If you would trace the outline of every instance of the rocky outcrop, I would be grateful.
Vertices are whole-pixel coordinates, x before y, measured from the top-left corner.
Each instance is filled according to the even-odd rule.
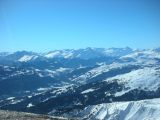
[[[0,120],[69,120],[69,119],[57,117],[53,117],[45,115],[41,115],[29,113],[19,112],[10,111],[6,111],[0,110]]]

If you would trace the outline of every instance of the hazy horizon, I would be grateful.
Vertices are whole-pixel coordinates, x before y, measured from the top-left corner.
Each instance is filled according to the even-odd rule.
[[[73,49],[75,48],[71,48],[57,49],[46,50],[40,51],[26,50],[25,49],[21,50],[9,51],[0,51],[0,53],[8,53],[21,52],[25,51],[26,52],[41,53],[45,53],[54,51],[69,50],[77,50],[90,48],[93,49],[115,49],[113,48],[117,49],[115,48],[120,49],[129,48],[133,50],[145,50],[156,49],[160,49],[160,45],[159,47],[147,48],[134,48],[127,46],[125,47],[105,47],[107,48],[103,47],[91,47],[77,48]]]

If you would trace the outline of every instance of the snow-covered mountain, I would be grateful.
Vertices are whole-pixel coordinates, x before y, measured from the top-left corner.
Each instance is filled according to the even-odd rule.
[[[72,113],[79,117],[78,118],[82,119],[93,120],[159,120],[160,118],[160,99],[159,98],[155,99],[143,100],[138,101],[120,102],[109,103],[107,104],[105,103],[96,105],[92,105],[88,106],[82,110],[77,112],[78,111],[74,111],[74,113]]]
[[[158,120],[160,113],[159,108],[155,106],[155,104],[159,105],[160,91],[160,52],[159,48],[154,49],[136,50],[127,47],[125,48],[90,48],[73,50],[75,49],[57,50],[45,53],[38,53],[22,51],[11,53],[0,53],[0,109],[9,110],[38,113],[75,118],[103,120],[113,119],[118,120],[135,120],[147,119],[146,115],[149,114],[148,118],[151,119]]]
[[[113,56],[114,57],[118,57],[130,54],[131,53],[133,53],[133,50],[131,48],[127,47],[125,48],[111,48],[107,49],[103,48],[94,48],[78,49],[70,49],[60,50],[56,50],[45,53],[37,53],[24,51],[20,51],[12,53],[5,53],[7,52],[0,53],[0,56],[1,58],[4,57],[7,59],[11,59],[17,61],[24,62],[22,61],[26,62],[26,60],[24,59],[31,60],[32,57],[42,57],[48,59],[58,58],[71,59],[75,58],[86,59],[91,59],[103,57],[109,57]]]

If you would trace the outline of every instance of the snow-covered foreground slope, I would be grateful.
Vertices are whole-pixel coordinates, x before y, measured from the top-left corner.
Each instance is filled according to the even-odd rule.
[[[84,117],[81,119],[94,120],[160,120],[160,98],[156,99],[153,99],[137,101],[123,102],[118,102],[106,104],[105,103],[96,105],[92,105],[87,107],[79,112],[78,115],[80,117]]]

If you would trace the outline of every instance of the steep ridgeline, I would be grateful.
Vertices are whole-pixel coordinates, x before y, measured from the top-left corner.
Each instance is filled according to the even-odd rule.
[[[158,108],[160,95],[160,52],[159,48],[155,49],[141,50],[133,50],[130,48],[111,48],[107,49],[101,48],[85,48],[87,49],[69,50],[57,50],[46,53],[36,53],[23,51],[12,53],[0,53],[0,109],[7,110],[11,110],[24,112],[28,112],[58,116],[62,116],[72,118],[76,118],[102,120],[123,120],[134,119],[138,120],[145,119],[148,113],[149,118],[156,118],[153,120],[157,120],[160,114],[160,109]]]

